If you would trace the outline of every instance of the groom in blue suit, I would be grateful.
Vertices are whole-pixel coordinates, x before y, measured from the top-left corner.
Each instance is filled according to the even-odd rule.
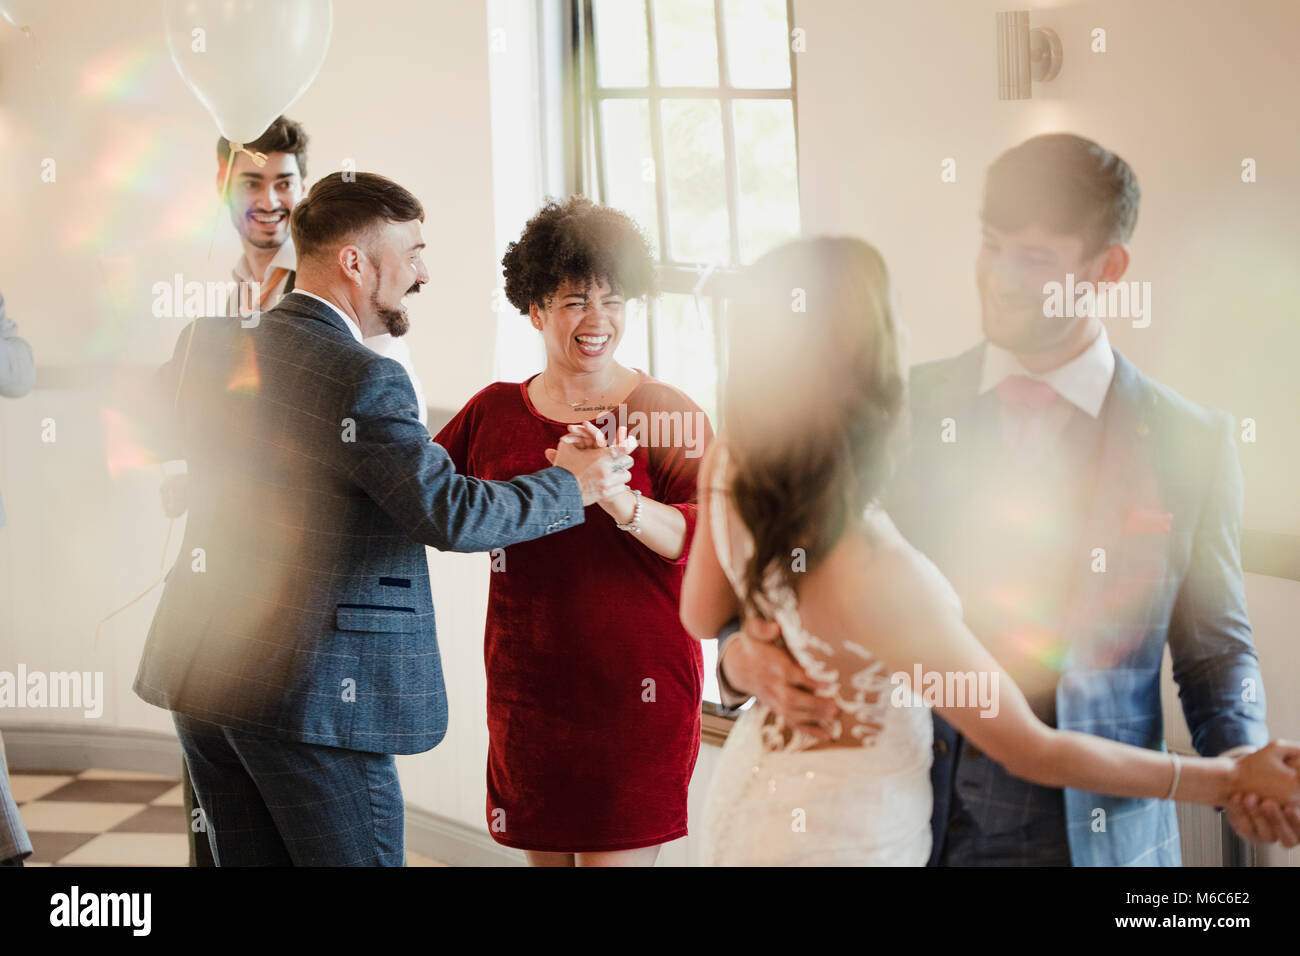
[[[1267,743],[1264,691],[1246,610],[1239,552],[1243,490],[1231,415],[1195,404],[1143,375],[1110,345],[1101,319],[1149,323],[1142,286],[1111,297],[1105,284],[1121,282],[1140,201],[1136,178],[1124,160],[1093,142],[1067,133],[1033,137],[999,157],[987,172],[982,215],[985,236],[976,266],[985,341],[957,358],[916,366],[910,377],[911,443],[883,504],[903,534],[945,573],[961,597],[966,623],[1021,688],[1038,716],[1047,724],[1153,749],[1165,749],[1159,674],[1166,645],[1195,749],[1204,756],[1245,754]],[[936,715],[932,772],[934,799],[931,865],[1180,865],[1178,830],[1173,803],[1043,787],[1012,777]],[[719,680],[726,706],[744,702],[738,687],[784,703],[795,722],[813,726],[826,719],[825,702],[797,689],[806,683],[794,663],[781,661],[759,624],[719,650]],[[1294,807],[1231,807],[1230,821],[1248,839],[1294,842],[1300,823]]]
[[[393,755],[426,752],[443,740],[448,717],[425,546],[460,552],[486,551],[564,531],[584,522],[584,508],[624,488],[631,461],[620,448],[578,452],[562,443],[553,467],[500,483],[463,477],[419,421],[415,392],[402,365],[363,346],[364,336],[405,333],[409,323],[402,299],[426,283],[419,200],[397,184],[373,174],[334,174],[319,181],[291,215],[298,258],[297,287],[269,312],[246,322],[227,318],[200,319],[183,331],[172,360],[162,369],[157,443],[165,457],[188,460],[190,508],[180,558],[168,576],[134,685],[140,698],[172,712],[217,865],[403,865],[403,803]]]

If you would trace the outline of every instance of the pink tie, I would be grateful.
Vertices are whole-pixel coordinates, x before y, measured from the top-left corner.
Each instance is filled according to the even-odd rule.
[[[1008,450],[1032,456],[1034,446],[1041,452],[1041,442],[1031,442],[1035,422],[1040,422],[1044,411],[1055,403],[1060,396],[1049,384],[1023,375],[1010,375],[996,387],[998,396],[1008,413],[1003,425],[1003,444]]]
[[[1047,383],[1021,375],[1010,375],[997,386],[996,390],[999,398],[1005,405],[1022,409],[1031,412],[1042,409],[1054,403],[1059,396],[1055,389]]]

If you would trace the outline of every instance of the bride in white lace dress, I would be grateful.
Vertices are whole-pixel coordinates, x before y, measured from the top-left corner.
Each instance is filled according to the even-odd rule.
[[[931,712],[906,689],[906,706],[894,706],[896,695],[884,662],[852,638],[824,641],[804,627],[795,593],[772,576],[757,600],[765,615],[779,623],[788,651],[812,678],[825,682],[843,717],[831,727],[831,743],[822,745],[759,702],[740,716],[730,733],[704,810],[704,860],[710,865],[767,864],[924,865],[931,851]],[[727,471],[726,447],[719,444],[712,456],[713,484],[702,506],[701,522],[707,520],[718,561],[739,598],[744,594],[744,568],[753,555],[753,540],[730,506],[724,491]],[[862,531],[879,544],[908,547],[883,511],[871,507],[862,522]],[[935,569],[936,585],[959,615],[959,601]]]
[[[823,740],[791,726],[759,700],[738,719],[727,740],[706,801],[703,825],[704,863],[714,865],[925,865],[930,851],[932,719],[902,674],[983,677],[995,700],[929,701],[958,731],[1012,774],[1041,784],[1123,796],[1175,798],[1222,807],[1235,792],[1252,792],[1285,803],[1300,801],[1300,747],[1276,742],[1245,758],[1184,758],[1046,726],[1035,717],[1019,689],[962,622],[960,603],[943,575],[905,540],[873,501],[887,471],[887,443],[903,405],[903,381],[884,263],[874,248],[860,240],[827,238],[789,243],[755,262],[729,325],[728,374],[721,431],[700,465],[699,517],[682,591],[682,622],[695,637],[709,640],[730,619],[752,614],[779,624],[787,652],[836,704],[839,716]]]

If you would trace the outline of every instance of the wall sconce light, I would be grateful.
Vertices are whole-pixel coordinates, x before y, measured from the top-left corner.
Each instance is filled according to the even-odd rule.
[[[1029,11],[997,12],[998,92],[999,99],[1032,99],[1032,81],[1046,82],[1051,80],[1059,73],[1062,61],[1062,46],[1058,35],[1049,28],[1029,28]]]

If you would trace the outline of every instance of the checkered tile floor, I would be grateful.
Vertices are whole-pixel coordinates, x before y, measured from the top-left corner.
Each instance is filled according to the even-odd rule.
[[[13,770],[10,775],[11,788],[33,845],[33,854],[26,861],[27,866],[186,866],[188,862],[187,825],[179,779],[167,776],[95,769],[78,772],[51,770]],[[408,851],[407,866],[437,866],[441,864]]]
[[[51,771],[13,771],[10,785],[35,850],[25,865],[132,866],[186,866],[188,859],[186,824],[179,779],[164,776],[116,771],[90,770],[79,772]]]

